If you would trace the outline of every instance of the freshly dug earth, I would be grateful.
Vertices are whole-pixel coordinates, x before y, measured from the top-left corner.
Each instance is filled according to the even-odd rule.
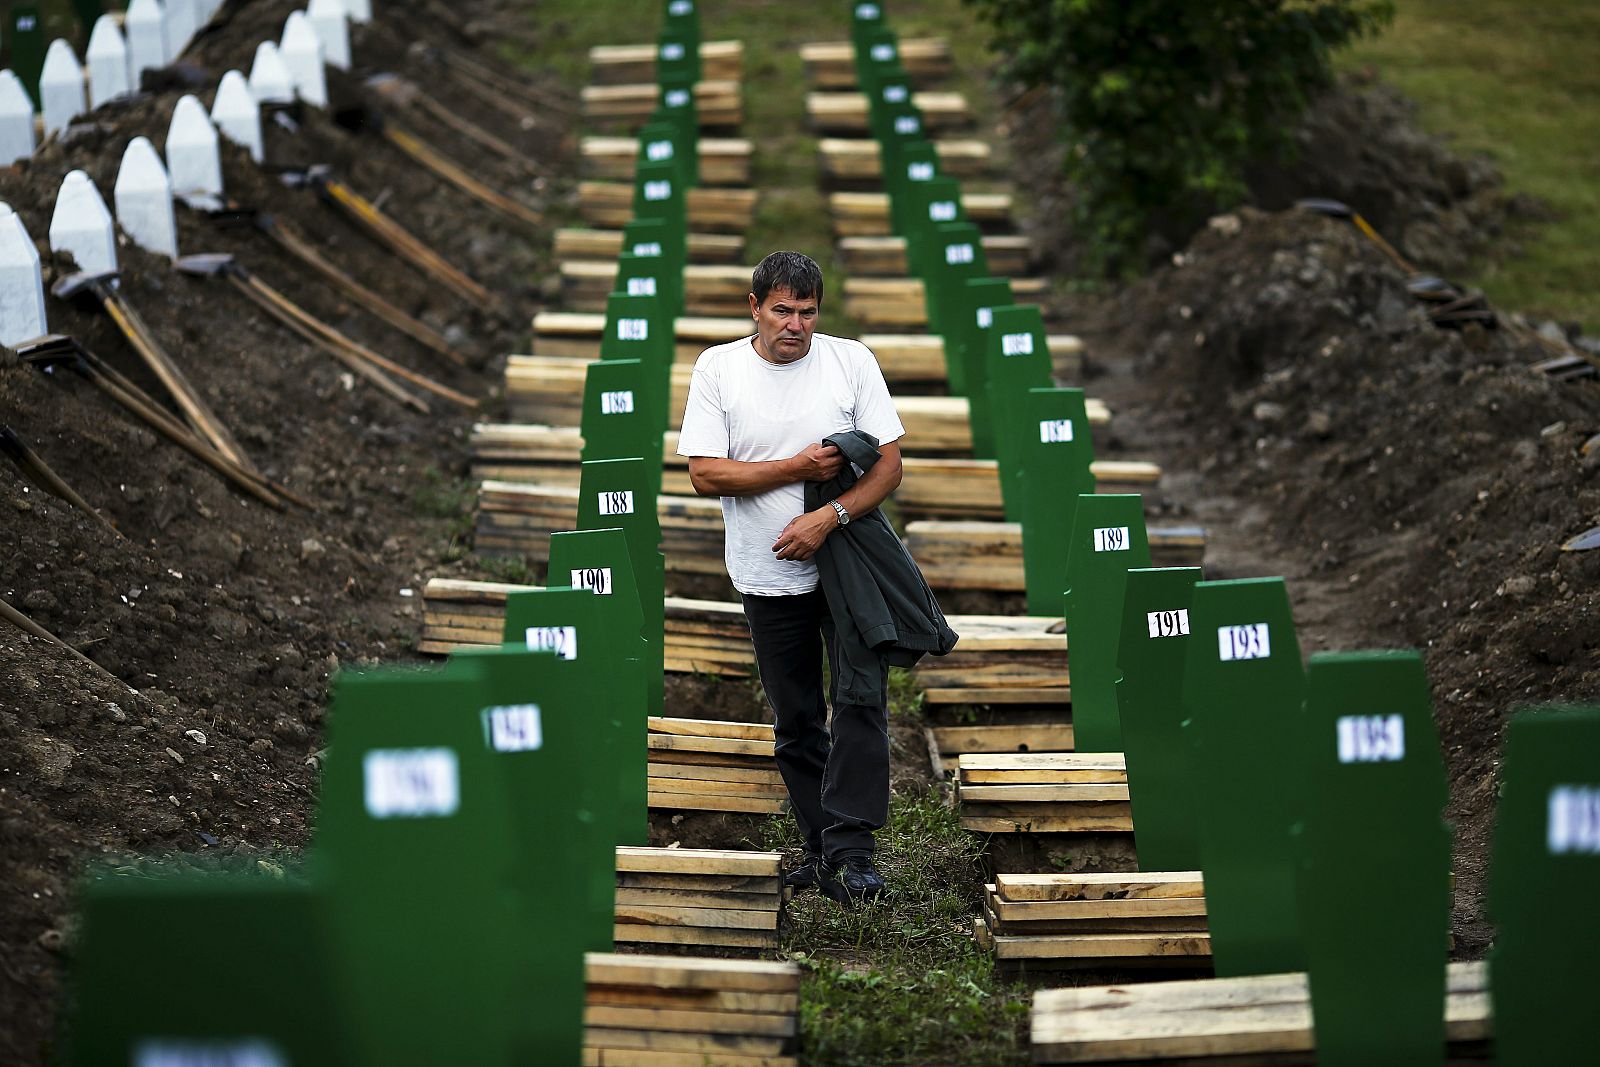
[[[432,396],[427,416],[399,405],[277,325],[220,280],[193,279],[123,242],[121,291],[263,472],[316,505],[275,511],[239,492],[130,417],[65,367],[47,374],[0,348],[0,423],[10,427],[126,537],[119,537],[0,463],[0,597],[95,660],[94,670],[47,643],[0,624],[0,1031],[0,1063],[33,1064],[48,1059],[70,941],[72,890],[86,859],[135,851],[247,854],[302,846],[313,810],[328,681],[338,666],[411,658],[420,621],[420,590],[428,575],[461,571],[467,512],[465,437],[474,413]],[[267,121],[269,165],[324,164],[505,301],[503,310],[485,314],[393,257],[303,189],[290,188],[230,145],[224,156],[230,198],[290,223],[342,269],[447,335],[466,363],[454,365],[354,306],[247,226],[223,227],[179,208],[181,252],[230,252],[270,284],[366,346],[474,397],[496,388],[504,354],[523,342],[548,271],[546,234],[500,215],[412,164],[368,128],[355,134],[323,113],[299,112],[296,132]],[[427,46],[473,49],[489,64],[501,3],[454,5],[398,0],[354,37],[357,71],[331,80],[340,116],[374,114],[382,102],[361,85],[369,73],[396,71],[517,147],[532,163],[521,168],[443,126],[414,116],[406,124],[475,175],[538,211],[568,191],[537,175],[573,172],[566,132],[545,113],[526,123],[478,106],[428,57]],[[222,70],[248,69],[257,41],[277,36],[293,2],[234,3],[184,58],[202,68],[147,77],[149,94],[101,109],[27,161],[0,171],[0,198],[19,213],[44,254],[48,284],[73,268],[49,257],[46,236],[61,176],[84,168],[109,200],[125,144],[142,133],[160,147],[177,96],[193,90],[208,104]],[[74,337],[155,396],[161,389],[107,319],[91,307],[49,299],[51,329]],[[558,116],[565,96],[523,73],[505,72],[550,97]]]

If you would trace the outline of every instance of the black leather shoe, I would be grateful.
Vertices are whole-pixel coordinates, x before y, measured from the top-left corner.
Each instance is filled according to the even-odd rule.
[[[827,897],[842,903],[855,903],[873,900],[883,894],[888,886],[868,856],[854,855],[844,858],[840,863],[830,866],[818,866],[819,878],[818,887]]]
[[[816,887],[820,880],[819,875],[820,861],[814,856],[808,853],[803,856],[798,864],[783,874],[782,883],[785,887],[796,892]]]

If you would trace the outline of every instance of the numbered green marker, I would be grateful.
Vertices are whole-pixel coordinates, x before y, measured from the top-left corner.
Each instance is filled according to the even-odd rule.
[[[1023,470],[1021,520],[1025,578],[1030,614],[1052,615],[1067,581],[1069,552],[1072,540],[1061,535],[1073,529],[1080,495],[1093,494],[1096,482],[1090,466],[1093,457],[1082,389],[1028,389],[1020,411],[1029,432],[1020,434],[1019,460]]]
[[[636,168],[642,165],[669,163],[676,166],[679,180],[689,189],[699,183],[698,163],[698,130],[685,125],[684,116],[661,109],[656,117],[640,129],[638,136],[638,147],[635,164]]]
[[[1022,522],[1022,494],[1021,477],[1025,440],[1037,433],[1037,427],[1025,426],[1023,407],[1029,389],[1052,387],[1050,359],[1041,313],[1036,306],[1017,305],[992,308],[986,333],[986,386],[1005,516],[1008,521]]]
[[[903,139],[897,147],[898,160],[890,160],[880,154],[881,171],[885,190],[890,196],[891,232],[904,237],[911,228],[912,199],[910,194],[914,185],[934,180],[942,176],[937,152],[933,144],[924,137]],[[908,248],[907,267],[909,273],[918,273],[912,267]]]
[[[319,887],[300,871],[277,877],[257,872],[170,872],[132,877],[103,873],[89,879],[81,898],[81,929],[74,955],[71,1023],[66,1027],[67,1063],[89,1067],[110,1064],[297,1064],[357,1062],[345,1012],[335,990],[324,901]]]
[[[669,391],[675,347],[672,318],[665,311],[663,299],[657,296],[611,293],[607,299],[606,320],[600,348],[600,360],[638,360],[641,365],[641,373],[647,388],[645,395],[634,398],[642,404],[641,412],[654,439],[659,441],[669,420]]]
[[[701,27],[698,6],[695,0],[666,0],[664,7],[664,25],[667,29],[681,33],[697,42],[701,39]]]
[[[582,459],[586,461],[651,455],[662,450],[661,436],[657,430],[659,422],[648,414],[660,405],[653,398],[659,390],[657,382],[646,373],[640,360],[595,361],[587,365],[581,424],[583,443]],[[650,468],[652,494],[658,495],[661,487],[659,468]]]
[[[523,982],[522,956],[538,950],[528,907],[513,890],[516,847],[504,766],[484,743],[480,715],[490,695],[466,664],[453,664],[448,677],[442,672],[394,669],[339,676],[330,713],[329,758],[319,802],[315,855],[327,877],[330,948],[338,973],[336,999],[359,1044],[358,1062],[401,1064],[506,1062],[513,1044],[514,1025],[509,1007],[539,994]],[[550,905],[561,896],[553,885]]]
[[[1190,611],[1191,636],[1183,678],[1183,704],[1194,753],[1198,787],[1192,797],[1200,833],[1202,864],[1215,970],[1222,977],[1304,970],[1304,955],[1298,925],[1294,858],[1289,831],[1302,812],[1304,683],[1301,657],[1283,578],[1197,582]]]
[[[578,518],[578,530],[622,529],[625,533],[643,615],[643,632],[648,646],[644,668],[648,712],[654,716],[664,713],[664,557],[661,551],[661,528],[646,461],[640,458],[622,458],[582,463]],[[659,455],[650,462],[660,465]]]
[[[979,278],[968,280],[951,292],[952,310],[945,322],[944,339],[947,371],[954,361],[962,368],[959,378],[962,387],[959,394],[968,397],[973,456],[980,459],[996,459],[996,433],[990,398],[988,357],[988,335],[995,309],[1015,305],[1009,278]],[[1047,376],[1027,388],[1049,386],[1052,380]]]
[[[1120,676],[1116,684],[1117,710],[1126,765],[1139,867],[1143,871],[1190,871],[1202,868],[1193,798],[1203,786],[1182,728],[1182,684],[1191,630],[1190,613],[1194,584],[1202,578],[1201,568],[1137,568],[1127,571],[1117,660]]]
[[[656,70],[658,83],[673,80],[686,81],[691,84],[698,82],[702,76],[698,33],[681,26],[674,25],[669,21],[659,35],[657,42]]]
[[[1498,932],[1490,958],[1496,1062],[1506,1067],[1593,1062],[1595,1051],[1594,1007],[1596,987],[1593,963],[1600,948],[1596,901],[1600,899],[1600,707],[1543,707],[1518,711],[1507,725],[1493,846],[1489,910]]]
[[[1450,834],[1442,816],[1448,793],[1422,656],[1413,650],[1313,654],[1305,678],[1304,818],[1298,829],[1300,914],[1312,1002],[1317,1063],[1323,1067],[1380,1063],[1442,1063],[1444,1056],[1443,1002],[1450,917]],[[1372,897],[1375,876],[1383,887],[1380,899]]]
[[[1150,566],[1150,553],[1144,521],[1142,497],[1135,494],[1079,495],[1071,533],[1064,583],[1067,587],[1063,600],[1068,638],[1075,751],[1098,753],[1122,752],[1115,686],[1118,675],[1118,646],[1121,633],[1123,597],[1127,570]],[[1041,589],[1039,605],[1048,603]]]

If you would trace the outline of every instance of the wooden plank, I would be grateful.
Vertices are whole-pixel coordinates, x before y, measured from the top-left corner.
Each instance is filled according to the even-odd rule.
[[[867,132],[867,98],[863,93],[847,91],[815,91],[807,93],[805,100],[807,117],[812,128],[820,133],[861,134]],[[973,117],[965,96],[957,92],[913,91],[912,102],[920,111],[925,129],[930,132],[946,131],[970,125]]]
[[[647,807],[659,810],[697,810],[733,812],[762,815],[781,815],[783,801],[779,798],[719,796],[661,792],[652,788],[647,794]]]
[[[625,905],[619,902],[615,910],[617,925],[633,925],[745,930],[775,930],[777,926],[777,908],[749,909],[688,907],[667,905]]]
[[[850,276],[906,276],[909,272],[904,238],[890,235],[845,237],[838,241],[836,252],[840,264]],[[987,234],[982,236],[981,241],[990,270],[998,277],[1012,277],[1026,274],[1033,264],[1034,256],[1031,240],[1027,235],[1003,234]],[[1082,349],[1053,351],[1057,368],[1081,366]]]
[[[1072,833],[1095,832],[1102,833],[1133,832],[1132,815],[1118,814],[1109,815],[1063,814],[1057,815],[1002,816],[962,816],[959,821],[963,829],[979,833]]]
[[[662,1031],[653,1029],[612,1028],[589,1025],[586,1029],[585,1044],[596,1048],[687,1053],[716,1057],[731,1055],[763,1057],[781,1056],[791,1051],[792,1039],[744,1035]]]
[[[618,890],[630,889],[693,892],[710,892],[761,895],[778,895],[782,890],[780,878],[776,875],[765,877],[726,875],[638,873],[618,871],[616,878]]]
[[[770,742],[774,740],[774,726],[770,724],[666,717],[650,717],[646,720],[650,733],[700,737],[718,737]]]
[[[844,89],[856,86],[854,46],[850,41],[835,42],[811,42],[800,45],[801,58],[809,82],[818,89]],[[952,58],[947,40],[941,37],[900,38],[897,49],[899,62],[916,85],[928,84],[948,75],[952,68]]]
[[[798,1056],[748,1056],[723,1053],[688,1052],[670,1052],[657,1049],[625,1049],[601,1048],[586,1044],[583,1053],[583,1067],[799,1067]]]
[[[556,259],[614,259],[622,252],[622,230],[569,227],[556,230],[553,240],[553,254]],[[742,263],[746,260],[744,238],[739,235],[690,232],[687,237],[687,255],[689,263],[719,264]]]
[[[1070,706],[1071,691],[1069,686],[1063,685],[1058,687],[1042,686],[1006,688],[971,687],[931,687],[924,690],[925,704],[932,705],[979,704],[1008,705],[1029,705],[1036,704]]]
[[[614,939],[620,943],[691,945],[714,946],[728,948],[759,949],[775,948],[778,942],[776,932],[717,928],[658,926],[619,923],[614,926]]]
[[[774,753],[774,741],[749,740],[733,737],[694,736],[652,733],[647,738],[647,747],[653,751],[669,751],[700,752],[771,759]]]
[[[589,49],[590,82],[597,85],[632,84],[657,81],[656,68],[656,46],[651,44],[603,45]],[[701,41],[699,51],[702,75],[707,79],[741,81],[744,73],[744,44],[737,40]]]
[[[580,95],[583,117],[591,125],[619,124],[633,126],[647,121],[659,102],[660,88],[654,81],[636,83],[592,85],[584,86]],[[741,126],[743,117],[742,91],[739,81],[724,79],[703,79],[694,86],[695,107],[700,128],[727,128]]]
[[[1129,793],[1127,784],[1107,783],[1059,783],[1055,784],[981,785],[963,785],[958,796],[964,806],[976,804],[1008,804],[1057,802],[1066,803],[1093,801],[1128,801]]]
[[[756,876],[777,876],[781,869],[781,855],[775,852],[619,846],[616,850],[616,868],[620,872],[723,875]]]
[[[673,989],[721,990],[774,993],[798,991],[801,978],[799,967],[791,962],[706,959],[688,957],[601,953],[588,953],[585,958],[586,983],[590,986],[611,985]],[[779,854],[722,852],[723,857],[771,857],[775,863]],[[627,848],[618,850],[619,860],[623,852],[660,851],[694,854],[711,850],[647,850]]]
[[[769,781],[761,782],[736,782],[650,776],[648,782],[649,793],[664,801],[673,793],[686,798],[706,796],[764,798],[781,801],[788,795],[780,775],[774,770]]]
[[[647,775],[653,784],[659,782],[664,783],[674,780],[712,782],[716,783],[765,784],[781,780],[775,767],[738,767],[695,765],[672,763],[651,762],[647,764]]]
[[[619,886],[616,890],[616,905],[631,907],[656,907],[753,910],[767,909],[776,913],[781,904],[781,893],[749,893],[731,892],[712,889],[697,890],[679,889],[651,889]]]
[[[1095,873],[1061,874],[998,874],[995,887],[1003,899],[1019,902],[1071,901],[1146,898],[1198,898],[1203,896],[1203,884],[1200,871],[1183,872]]]
[[[1035,994],[1032,1017],[1033,1054],[1036,1063],[1063,1063],[1235,1056],[1262,1056],[1311,1051],[1314,1041],[1309,992],[1304,973],[1133,985],[1044,990]],[[1476,961],[1449,963],[1446,970],[1445,1036],[1452,1045],[1477,1044],[1490,1038],[1491,1020],[1486,963]]]
[[[878,192],[837,192],[829,194],[829,207],[836,237],[867,236],[887,236],[891,233],[887,193]],[[970,220],[986,232],[1012,227],[1013,198],[1010,193],[969,192],[962,194],[963,209]]]
[[[755,189],[702,186],[688,189],[685,198],[689,226],[692,231],[743,234],[751,225],[758,196]],[[632,219],[633,183],[584,180],[578,184],[579,216],[592,228],[619,229]]]
[[[776,1037],[792,1037],[796,1032],[796,1016],[794,1012],[784,1013],[741,1012],[700,1010],[681,1010],[600,1004],[592,1004],[585,1007],[585,1025],[607,1028],[622,1028],[699,1033],[719,1033]]]
[[[748,186],[750,182],[750,167],[753,150],[751,141],[741,138],[707,138],[699,138],[699,174],[702,184],[724,186]],[[617,136],[586,136],[580,139],[580,155],[585,176],[601,180],[633,181],[639,148],[637,138]]]
[[[1011,937],[998,933],[994,934],[996,959],[1080,958],[1123,959],[1171,956],[1210,956],[1209,934],[1197,932],[1186,934],[1138,932],[1121,934],[1109,933],[1050,935]]]
[[[1108,900],[1084,900],[1029,902],[1014,902],[995,897],[989,903],[1002,925],[1002,932],[1021,932],[1008,929],[1011,923],[1048,922],[1071,920],[1152,918],[1176,917],[1191,920],[1207,915],[1204,897],[1151,897]]]
[[[1071,751],[1073,746],[1073,727],[1068,723],[1050,723],[1046,724],[1009,724],[982,726],[937,726],[930,728],[941,753],[964,753],[1018,751]]]
[[[818,139],[817,153],[819,170],[826,181],[877,183],[882,179],[881,152],[876,141],[869,138],[825,138]],[[991,174],[994,165],[993,152],[988,142],[977,139],[940,139],[933,142],[941,175],[959,180],[982,178]],[[902,246],[901,269],[898,273],[905,273]]]

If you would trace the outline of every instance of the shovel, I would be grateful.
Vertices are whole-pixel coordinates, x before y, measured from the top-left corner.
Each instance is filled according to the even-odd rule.
[[[10,458],[27,479],[43,490],[65,501],[99,523],[120,540],[127,540],[111,521],[94,509],[63,479],[9,426],[0,426],[0,453]]]
[[[382,391],[402,403],[424,413],[430,411],[426,403],[408,393],[384,372],[388,371],[465,407],[477,407],[473,399],[408,369],[366,348],[312,315],[278,291],[248,272],[230,253],[184,255],[173,262],[180,272],[199,277],[221,277],[270,316],[317,348],[369,380]]]
[[[221,453],[244,469],[254,470],[253,464],[219,419],[213,414],[181,370],[160,346],[147,324],[121,296],[117,288],[118,272],[109,271],[99,273],[79,272],[63,277],[52,286],[52,294],[67,301],[88,293],[111,318],[125,338],[165,387],[192,426]]]

